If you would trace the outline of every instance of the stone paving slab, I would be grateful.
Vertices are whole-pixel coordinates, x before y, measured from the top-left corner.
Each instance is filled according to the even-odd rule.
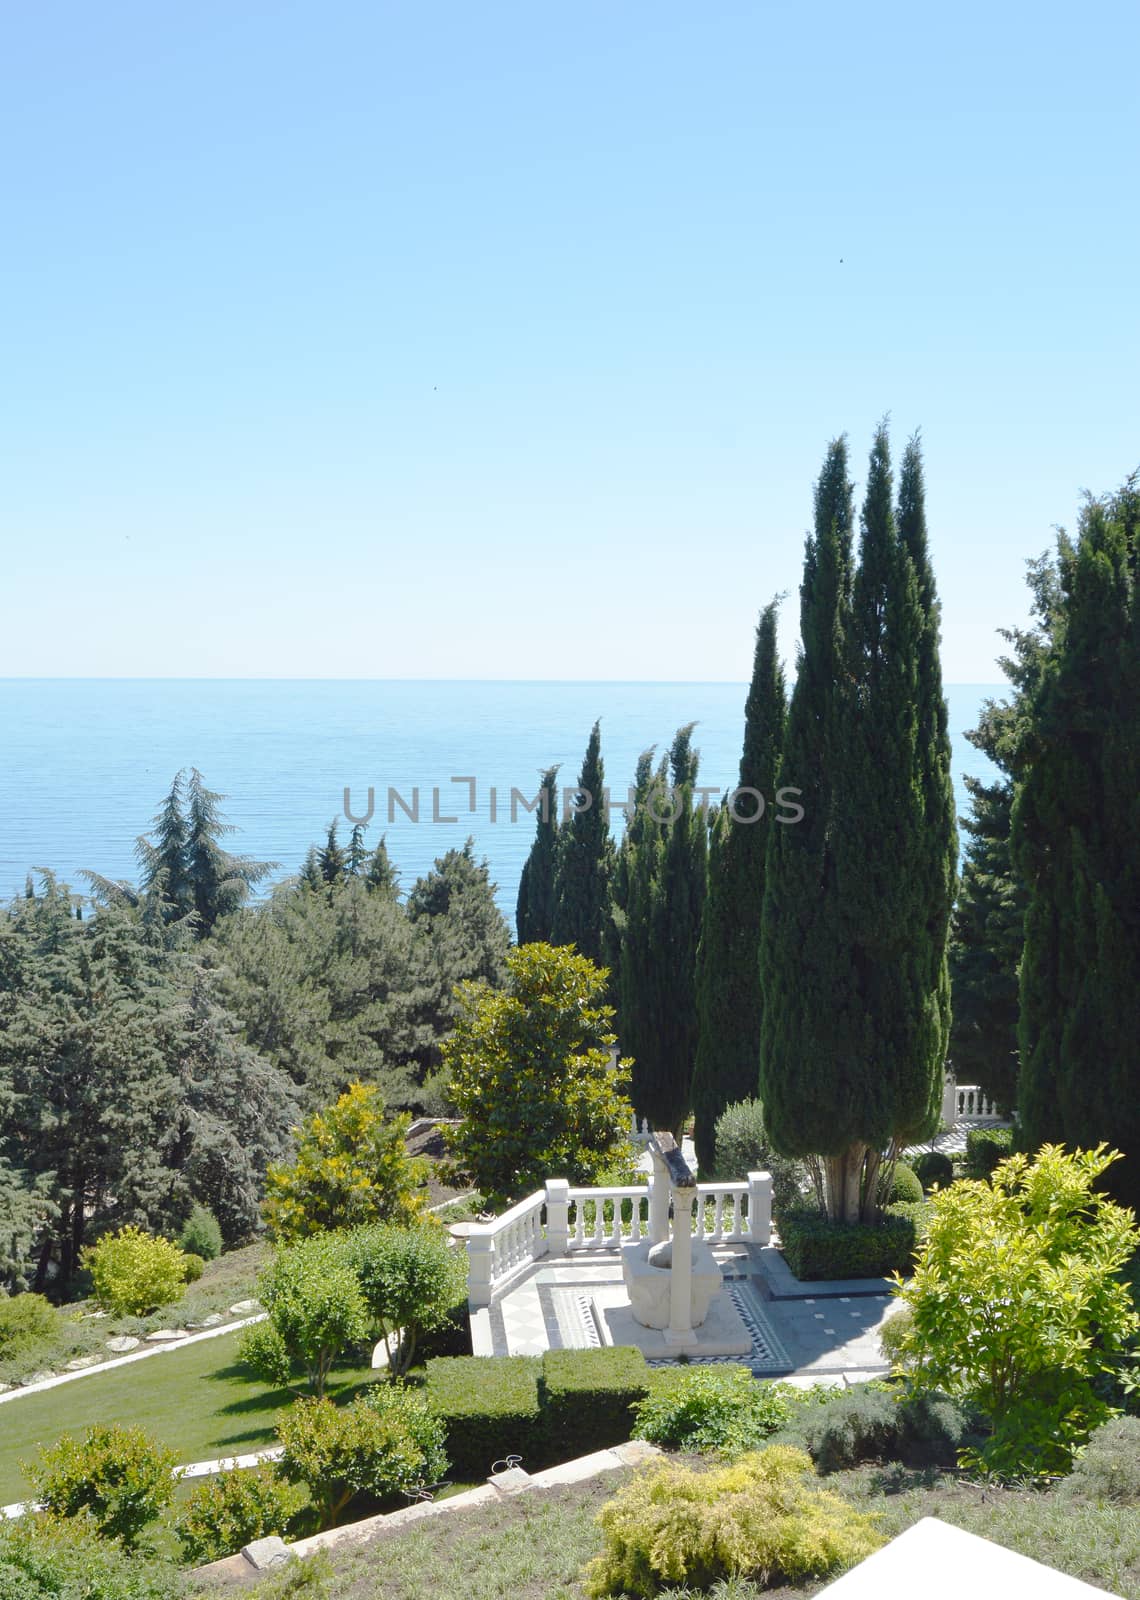
[[[840,1297],[877,1296],[893,1292],[891,1280],[881,1277],[862,1279],[828,1280],[801,1280],[795,1277],[781,1252],[773,1246],[759,1248],[754,1257],[757,1272],[773,1300]]]

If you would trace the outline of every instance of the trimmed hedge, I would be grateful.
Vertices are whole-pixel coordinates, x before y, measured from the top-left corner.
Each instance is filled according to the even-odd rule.
[[[954,1180],[954,1172],[953,1163],[949,1155],[938,1151],[925,1151],[914,1159],[912,1166],[924,1189],[928,1191],[936,1185],[941,1188],[948,1187]]]
[[[904,1274],[910,1272],[919,1238],[919,1221],[913,1210],[901,1206],[892,1207],[878,1224],[836,1224],[813,1212],[793,1212],[782,1220],[780,1231],[783,1255],[794,1276],[803,1281],[884,1277],[896,1270]]]
[[[568,1460],[630,1440],[635,1422],[633,1407],[648,1396],[650,1371],[642,1351],[631,1346],[593,1349],[549,1351],[543,1357],[539,1388],[539,1399],[547,1448],[553,1462]]]
[[[543,1357],[439,1357],[426,1362],[424,1384],[428,1405],[446,1429],[446,1451],[453,1479],[480,1481],[490,1475],[494,1462],[516,1453],[529,1471],[542,1461],[544,1441],[538,1392]]]
[[[895,1165],[890,1185],[882,1195],[883,1203],[917,1203],[922,1201],[924,1197],[922,1183],[913,1167],[899,1160]]]
[[[982,1127],[968,1130],[966,1142],[966,1163],[969,1176],[976,1179],[988,1177],[999,1163],[1012,1152],[1012,1128]]]

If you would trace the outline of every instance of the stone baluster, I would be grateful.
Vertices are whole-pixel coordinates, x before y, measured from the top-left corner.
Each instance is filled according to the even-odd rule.
[[[769,1172],[749,1172],[748,1177],[749,1190],[748,1195],[749,1229],[752,1242],[762,1246],[769,1245],[771,1234],[772,1197],[773,1180]]]

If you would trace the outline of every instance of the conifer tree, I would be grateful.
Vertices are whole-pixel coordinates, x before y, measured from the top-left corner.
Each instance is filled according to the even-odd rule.
[[[356,823],[353,828],[346,854],[346,871],[349,876],[357,877],[366,875],[369,859],[369,852],[366,847],[364,839],[366,824]]]
[[[707,872],[707,816],[695,802],[694,789],[698,772],[698,755],[691,745],[691,725],[680,729],[653,779],[649,777],[650,752],[639,760],[637,782],[638,804],[627,828],[627,850],[617,879],[624,902],[614,907],[618,949],[619,1036],[623,1052],[634,1057],[631,1095],[637,1116],[678,1136],[689,1109],[697,1034],[696,961]]]
[[[754,1098],[758,1087],[761,1010],[759,948],[765,860],[786,711],[785,683],[776,644],[777,600],[764,609],[757,629],[752,679],[745,707],[745,728],[738,786],[763,798],[740,792],[733,804],[720,806],[709,833],[708,889],[704,905],[697,973],[699,1028],[693,1084],[696,1153],[700,1170],[711,1174],[715,1165],[715,1123],[727,1105]]]
[[[1140,1204],[1140,1099],[1136,1049],[1136,998],[1140,988],[1140,837],[1136,797],[1140,792],[1140,488],[1134,476],[1115,494],[1083,505],[1076,546],[1062,536],[1059,560],[1061,591],[1060,626],[1031,705],[1026,772],[1013,809],[1013,852],[1027,888],[1028,904],[1020,979],[1020,1120],[1029,1147],[1048,1140],[1089,1147],[1107,1139],[1128,1158],[1111,1171],[1108,1184],[1125,1204]]]
[[[330,823],[327,832],[325,845],[318,851],[317,860],[322,879],[326,884],[331,885],[344,879],[347,869],[347,857],[338,840],[338,819],[334,818]]]
[[[386,835],[381,837],[369,862],[366,877],[366,881],[370,887],[394,898],[398,892],[399,875],[390,858],[386,844]]]
[[[573,944],[580,954],[597,963],[603,960],[604,926],[614,853],[605,800],[605,777],[600,745],[600,723],[594,723],[578,780],[578,794],[590,797],[586,809],[577,809],[559,829],[555,873],[551,941],[556,944]]]
[[[516,910],[516,924],[518,945],[534,942],[552,942],[555,899],[555,877],[558,855],[559,831],[556,781],[559,768],[556,764],[542,775],[535,837],[522,871]]]

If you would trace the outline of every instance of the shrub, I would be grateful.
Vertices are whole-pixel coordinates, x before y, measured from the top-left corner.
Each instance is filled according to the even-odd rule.
[[[907,1392],[897,1401],[902,1424],[904,1453],[908,1459],[950,1470],[955,1465],[958,1452],[970,1434],[975,1431],[975,1419],[968,1408],[948,1396],[935,1392]]]
[[[447,1235],[434,1218],[410,1227],[381,1224],[351,1232],[343,1242],[344,1260],[355,1275],[369,1313],[388,1350],[390,1371],[397,1377],[407,1372],[416,1357],[423,1334],[443,1328],[457,1303],[466,1297],[466,1253],[451,1249]]]
[[[895,1164],[889,1185],[885,1186],[881,1198],[883,1204],[888,1205],[896,1202],[921,1203],[924,1197],[923,1185],[915,1170],[908,1164],[900,1161]]]
[[[408,1154],[404,1137],[412,1119],[407,1112],[387,1119],[383,1099],[377,1087],[354,1084],[330,1107],[309,1117],[298,1130],[294,1165],[268,1167],[263,1215],[271,1235],[287,1243],[333,1229],[347,1229],[385,1221],[411,1221],[421,1213],[423,1198],[416,1191],[426,1177],[429,1164]]]
[[[548,1351],[544,1356],[539,1381],[539,1402],[546,1448],[557,1461],[567,1460],[629,1440],[634,1426],[634,1408],[649,1392],[650,1370],[641,1351],[630,1346],[593,1349]]]
[[[204,1273],[206,1262],[201,1256],[191,1253],[183,1253],[183,1265],[184,1281],[188,1284],[198,1281]]]
[[[447,1454],[457,1478],[480,1481],[490,1473],[494,1462],[517,1453],[528,1470],[544,1459],[544,1442],[539,1400],[539,1380],[542,1368],[542,1357],[469,1357],[431,1359],[425,1369],[425,1395],[432,1412],[442,1421],[445,1430]]]
[[[1094,1501],[1140,1502],[1140,1417],[1122,1416],[1108,1421],[1096,1429],[1075,1463],[1071,1474],[1058,1485],[1056,1492],[1066,1498],[1076,1498]]]
[[[23,1293],[13,1297],[0,1297],[0,1360],[15,1359],[55,1336],[59,1326],[57,1314],[47,1298],[34,1293]]]
[[[150,1560],[136,1552],[127,1553],[112,1541],[100,1538],[87,1517],[61,1519],[48,1514],[27,1514],[18,1520],[0,1523],[0,1596],[5,1600],[179,1600],[183,1593],[183,1578],[169,1561]]]
[[[802,1204],[807,1172],[802,1162],[780,1155],[772,1149],[764,1124],[762,1106],[760,1100],[753,1099],[735,1103],[725,1108],[714,1126],[715,1178],[723,1182],[743,1181],[750,1171],[769,1171],[773,1180],[772,1208],[774,1216],[779,1217]]]
[[[785,1385],[757,1382],[743,1365],[671,1367],[653,1372],[650,1396],[638,1405],[634,1436],[676,1450],[713,1451],[736,1455],[756,1448],[767,1436],[787,1425],[795,1409],[794,1391]]]
[[[197,1482],[174,1526],[184,1562],[201,1565],[235,1553],[252,1540],[271,1535],[284,1536],[306,1502],[302,1489],[282,1481],[273,1468],[263,1467],[248,1469],[234,1469]]]
[[[954,1181],[954,1172],[953,1163],[949,1155],[938,1151],[924,1151],[912,1161],[913,1168],[921,1183],[924,1191],[929,1191],[937,1185],[940,1189],[947,1187]]]
[[[979,1179],[988,1177],[1000,1163],[1010,1154],[1012,1146],[1012,1130],[1008,1128],[992,1127],[979,1127],[968,1130],[966,1141],[966,1169],[970,1178]]]
[[[443,1426],[430,1409],[423,1395],[394,1382],[375,1385],[343,1409],[324,1399],[303,1399],[290,1406],[279,1418],[276,1432],[283,1448],[280,1469],[289,1482],[307,1484],[323,1528],[331,1525],[354,1496],[363,1492],[382,1500],[402,1490],[436,1484],[447,1468]]]
[[[853,1508],[814,1482],[810,1457],[795,1448],[775,1446],[718,1469],[699,1472],[672,1462],[657,1462],[638,1474],[601,1512],[598,1519],[605,1538],[604,1552],[587,1567],[582,1577],[589,1596],[625,1595],[648,1598],[666,1586],[683,1585],[704,1591],[720,1580],[745,1579],[766,1587],[781,1580],[794,1584],[863,1559],[883,1542],[874,1529],[874,1518]]]
[[[259,1279],[259,1295],[269,1319],[246,1330],[239,1347],[239,1357],[265,1382],[276,1387],[293,1387],[303,1373],[316,1397],[322,1397],[331,1366],[346,1347],[366,1338],[369,1326],[367,1308],[355,1274],[345,1262],[342,1242],[331,1235],[318,1235],[278,1251]]]
[[[832,1223],[816,1212],[793,1211],[782,1219],[780,1233],[783,1254],[792,1272],[801,1280],[872,1278],[909,1270],[916,1250],[918,1235],[915,1219],[909,1215],[888,1214],[877,1224]]]
[[[797,1420],[796,1430],[821,1472],[832,1472],[871,1460],[885,1460],[898,1455],[903,1435],[903,1420],[897,1400],[891,1395],[878,1390],[859,1388],[848,1391],[838,1391],[824,1403],[804,1411]]]
[[[113,1234],[108,1234],[82,1252],[82,1263],[91,1273],[94,1298],[102,1308],[116,1315],[142,1316],[181,1299],[185,1286],[183,1252],[169,1240],[149,1235],[129,1224]]]
[[[216,1259],[222,1254],[223,1240],[220,1226],[212,1211],[204,1205],[195,1203],[178,1239],[183,1252],[199,1256],[206,1262]]]
[[[896,1357],[917,1390],[940,1390],[977,1406],[993,1429],[981,1452],[964,1451],[962,1464],[1008,1475],[1068,1471],[1074,1451],[1110,1411],[1093,1390],[1093,1379],[1113,1371],[1118,1356],[1140,1325],[1121,1271],[1139,1237],[1132,1213],[1117,1206],[1095,1186],[1117,1155],[1103,1149],[1066,1154],[1059,1146],[1045,1146],[1032,1161],[1020,1153],[997,1166],[990,1181],[965,1179],[932,1196],[929,1234],[909,1284],[897,1283],[897,1294],[913,1314],[898,1336]]]
[[[53,1445],[42,1449],[36,1463],[23,1468],[39,1500],[54,1515],[69,1518],[86,1513],[100,1536],[117,1540],[127,1549],[132,1549],[144,1527],[167,1507],[173,1500],[175,1456],[138,1429],[113,1424],[92,1426],[81,1441],[66,1434]]]

